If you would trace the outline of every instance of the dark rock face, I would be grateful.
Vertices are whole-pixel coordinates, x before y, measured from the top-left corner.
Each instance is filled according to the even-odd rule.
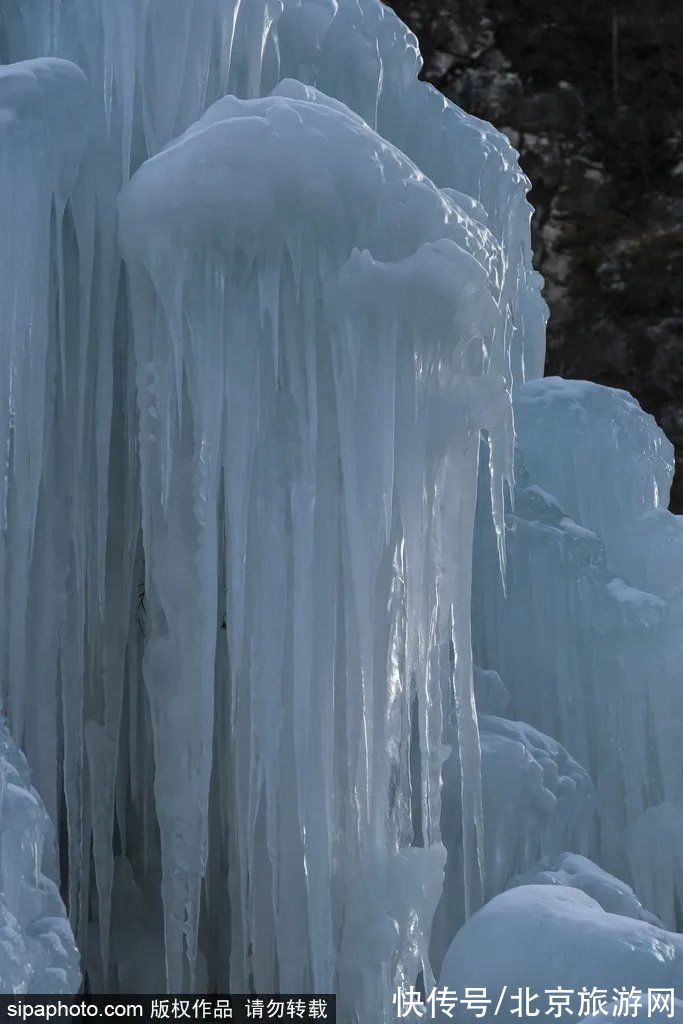
[[[425,62],[423,77],[455,102],[504,130],[520,153],[522,166],[532,181],[533,239],[537,266],[545,278],[551,317],[548,332],[547,373],[592,380],[631,391],[655,417],[676,446],[677,466],[671,508],[683,512],[683,80],[683,4],[678,0],[599,2],[585,0],[390,0],[390,5],[418,36]]]

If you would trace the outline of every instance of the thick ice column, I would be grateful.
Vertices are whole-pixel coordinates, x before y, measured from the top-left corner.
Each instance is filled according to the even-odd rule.
[[[237,856],[227,861],[232,895],[232,986],[338,988],[347,1019],[389,1014],[390,966],[405,980],[428,968],[426,947],[443,865],[438,823],[443,711],[457,704],[465,758],[468,852],[477,859],[478,738],[472,710],[469,644],[469,585],[479,429],[508,430],[509,400],[502,377],[488,373],[488,346],[499,321],[499,246],[490,233],[343,105],[293,84],[269,100],[246,102],[228,98],[138,172],[120,199],[121,233],[132,289],[138,369],[147,614],[144,671],[154,726],[157,810],[161,827],[169,984],[178,984],[193,959],[199,888],[206,858],[208,790],[212,759],[231,759],[228,825]],[[214,689],[231,694],[230,734],[217,733],[212,756]],[[225,613],[230,672],[213,672]],[[451,692],[450,637],[456,650],[456,689]],[[418,779],[409,776],[411,733],[418,766]],[[224,537],[226,569],[215,572]],[[415,818],[410,787],[420,787]],[[408,850],[418,829],[422,849]]]
[[[88,214],[94,194],[88,185],[76,185],[91,125],[90,90],[82,72],[71,63],[52,58],[9,65],[0,72],[0,156],[3,182],[0,253],[3,287],[0,330],[3,368],[0,425],[3,458],[1,593],[8,601],[1,615],[5,673],[2,684],[12,734],[27,749],[50,814],[56,819],[60,769],[58,735],[63,734],[64,787],[67,807],[73,921],[77,920],[84,842],[83,797],[83,759],[85,578],[89,537],[95,539],[99,502],[85,492],[90,462],[84,446],[91,427],[86,412],[99,394],[98,359],[84,353],[89,347],[89,255],[94,244]],[[106,403],[98,403],[106,432]],[[74,285],[74,276],[81,271],[80,285]]]
[[[96,879],[103,900],[100,918],[107,933],[114,796],[124,657],[130,616],[131,559],[139,529],[136,517],[132,445],[126,445],[125,396],[115,402],[114,434],[124,441],[110,460],[114,363],[125,363],[126,323],[113,339],[120,259],[115,250],[114,213],[116,175],[112,176],[93,94],[81,70],[65,60],[47,58],[4,67],[0,76],[1,136],[4,233],[0,245],[5,297],[0,315],[7,318],[2,330],[6,390],[2,420],[6,458],[3,543],[7,543],[0,591],[9,598],[3,621],[6,674],[3,683],[12,733],[28,753],[38,788],[54,821],[59,817],[62,789],[66,803],[70,915],[83,940],[88,913],[90,844],[88,771],[98,792],[93,802]],[[107,537],[110,496],[114,513]]]
[[[1,197],[3,230],[0,245],[0,273],[2,280],[2,302],[0,308],[0,358],[3,370],[0,398],[0,450],[2,457],[0,504],[2,519],[0,566],[0,593],[7,602],[0,610],[4,650],[8,652],[3,689],[13,730],[20,740],[23,736],[27,678],[29,564],[34,543],[47,428],[53,426],[51,375],[58,372],[57,360],[64,359],[64,339],[59,330],[52,272],[58,267],[59,302],[63,302],[63,257],[61,235],[64,211],[84,147],[85,125],[77,126],[75,113],[81,103],[87,107],[87,84],[79,69],[63,60],[37,60],[0,68],[0,171],[4,184]]]

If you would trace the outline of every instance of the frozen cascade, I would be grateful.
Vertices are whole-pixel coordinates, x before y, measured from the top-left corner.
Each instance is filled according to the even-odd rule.
[[[479,746],[471,680],[469,590],[479,437],[485,431],[493,511],[501,554],[504,481],[511,481],[511,384],[542,372],[545,308],[530,264],[528,185],[504,136],[447,103],[417,79],[415,38],[378,2],[8,0],[0,13],[0,56],[35,64],[34,79],[51,74],[49,101],[34,101],[50,149],[35,183],[8,149],[7,177],[41,199],[19,246],[20,207],[2,265],[24,252],[21,279],[44,283],[31,297],[6,274],[6,309],[24,309],[25,323],[45,319],[22,399],[7,406],[4,679],[11,729],[34,765],[37,784],[54,821],[65,801],[68,904],[93,988],[145,987],[118,934],[121,894],[136,892],[151,908],[145,942],[165,946],[166,982],[171,987],[339,987],[343,1018],[387,1014],[389,992],[398,979],[430,978],[427,949],[445,853],[439,839],[443,719],[456,713],[462,762],[465,897],[482,888]],[[122,239],[129,258],[128,283],[116,240],[115,199],[135,169],[144,164],[122,197]],[[216,204],[202,203],[190,177],[199,174]],[[13,93],[3,125],[25,120]],[[30,460],[21,454],[22,430],[34,430]],[[28,64],[9,64],[5,78],[27,77]],[[163,939],[156,933],[160,888],[164,907]]]
[[[392,1020],[391,990],[422,977],[428,988],[445,952],[446,978],[464,946],[476,960],[479,928],[508,915],[515,929],[550,914],[560,951],[588,926],[611,964],[633,945],[642,977],[661,979],[658,950],[677,962],[681,941],[647,922],[680,928],[681,874],[681,529],[665,508],[672,471],[669,444],[629,396],[586,383],[542,380],[546,311],[531,264],[527,183],[508,140],[416,80],[420,57],[412,34],[376,0],[4,0],[0,22],[0,158],[2,235],[0,239],[0,449],[4,454],[0,581],[3,700],[11,734],[26,753],[48,816],[67,825],[59,854],[69,912],[92,990],[337,990],[342,1022]],[[21,882],[43,892],[34,919],[55,918],[64,958],[44,967],[67,988],[79,984],[73,948],[55,889],[24,872]],[[0,984],[26,985],[26,945],[32,924],[15,909],[15,876],[3,879],[2,896],[14,919],[14,958]],[[48,832],[42,809],[14,755],[33,817]],[[3,804],[1,827],[20,832]],[[508,969],[504,949],[489,977]]]
[[[87,897],[86,818],[83,781],[83,711],[86,690],[85,669],[95,649],[96,613],[99,563],[104,551],[106,489],[99,488],[107,469],[101,442],[108,439],[108,393],[106,314],[107,288],[100,289],[97,314],[92,307],[93,268],[97,252],[102,269],[106,264],[105,243],[95,244],[93,174],[88,149],[93,124],[92,93],[83,72],[67,61],[46,57],[0,68],[0,163],[4,185],[0,202],[2,208],[0,332],[3,368],[0,404],[1,449],[3,453],[0,615],[3,649],[2,693],[11,731],[28,755],[36,783],[52,821],[58,820],[62,766],[69,837],[71,919],[77,922],[81,898]],[[100,434],[95,445],[85,443],[91,432]],[[94,584],[87,595],[86,577]]]
[[[489,226],[505,252],[502,286],[505,341],[490,351],[494,363],[518,382],[543,375],[546,309],[540,293],[541,278],[531,266],[528,181],[518,167],[517,154],[503,134],[448,102],[431,87],[416,80],[421,63],[415,37],[380,0],[158,0],[123,0],[115,6],[105,0],[5,0],[0,17],[0,54],[14,61],[47,54],[71,59],[84,69],[101,100],[102,112],[120,156],[119,168],[124,181],[135,167],[189,127],[216,100],[229,93],[245,99],[268,95],[281,79],[292,78],[340,100],[410,158],[441,189],[448,189]],[[113,185],[100,180],[100,193]]]
[[[0,198],[3,229],[0,248],[3,287],[0,311],[0,339],[3,373],[0,394],[0,450],[2,454],[0,569],[4,585],[0,590],[0,618],[7,669],[3,682],[5,700],[13,730],[23,737],[26,703],[39,697],[26,690],[26,682],[33,674],[27,663],[28,640],[26,632],[30,603],[42,598],[31,592],[29,567],[34,549],[38,559],[49,557],[35,536],[44,464],[49,475],[52,461],[62,453],[45,447],[58,444],[53,435],[65,413],[57,404],[61,397],[52,384],[57,372],[65,386],[67,352],[63,326],[64,310],[57,314],[64,292],[65,260],[62,231],[65,209],[85,146],[85,128],[77,127],[76,109],[89,101],[88,85],[81,71],[63,60],[26,61],[0,70],[0,165],[4,187]],[[48,764],[40,782],[54,789],[56,776],[55,764]],[[62,109],[68,119],[66,131],[60,131],[59,119]],[[54,794],[45,797],[52,812],[57,803]],[[51,688],[47,680],[40,680],[48,701]],[[58,301],[50,294],[56,286],[61,291]],[[59,270],[56,283],[51,273],[53,263]]]
[[[215,692],[229,691],[232,736],[216,736],[216,755],[231,780],[227,827],[239,849],[238,867],[228,864],[235,941],[232,976],[261,988],[330,987],[336,957],[339,989],[378,1009],[391,982],[386,966],[394,962],[405,979],[428,967],[425,932],[440,891],[439,778],[442,755],[442,705],[449,709],[450,636],[457,652],[454,692],[466,773],[479,752],[470,691],[468,580],[480,428],[509,430],[505,380],[489,370],[485,342],[498,325],[501,251],[494,237],[347,108],[299,84],[284,82],[268,100],[219,100],[197,124],[139,170],[120,199],[121,236],[131,281],[140,408],[143,512],[148,600],[144,672],[150,699],[157,767],[156,798],[162,841],[169,977],[179,977],[184,951],[175,925],[186,913],[195,931],[206,838]],[[422,850],[413,849],[405,741],[411,695],[404,678],[415,688],[419,720]],[[215,673],[217,628],[226,601],[230,676]],[[464,822],[479,814],[468,785]],[[411,875],[398,900],[391,878]],[[225,567],[215,572],[222,537],[226,538]]]
[[[596,788],[597,833],[589,854],[605,869],[632,885],[643,904],[670,928],[678,927],[683,878],[680,872],[683,761],[682,628],[680,520],[665,510],[673,469],[671,444],[628,394],[589,383],[548,379],[529,382],[518,390],[514,401],[517,457],[514,514],[509,514],[507,596],[500,585],[490,586],[497,561],[495,537],[486,524],[486,496],[478,516],[473,595],[474,649],[483,665],[500,673],[510,693],[508,714],[518,716],[561,741],[590,774]]]

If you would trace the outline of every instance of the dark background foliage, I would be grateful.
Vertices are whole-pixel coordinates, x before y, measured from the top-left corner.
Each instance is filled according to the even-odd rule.
[[[683,163],[683,0],[626,0],[614,4],[604,0],[391,0],[389,4],[417,35],[424,58],[423,77],[459,105],[503,130],[520,153],[522,166],[534,185],[529,197],[536,210],[532,224],[536,265],[546,279],[545,293],[551,312],[546,373],[587,379],[628,390],[654,415],[676,447],[677,469],[671,508],[683,512]]]

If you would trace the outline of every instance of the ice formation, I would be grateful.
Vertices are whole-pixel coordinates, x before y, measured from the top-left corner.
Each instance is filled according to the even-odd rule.
[[[515,877],[531,869],[541,857],[556,856],[566,850],[587,851],[590,847],[593,793],[589,777],[560,744],[527,725],[479,712],[479,725],[481,748],[484,832],[484,889],[478,895],[478,903],[484,902],[504,890]],[[450,742],[452,752],[443,770],[442,837],[449,856],[443,892],[433,927],[431,949],[433,966],[438,969],[456,929],[466,918],[462,886],[462,838],[461,777],[456,736]]]
[[[473,589],[474,645],[483,664],[498,671],[511,692],[511,712],[561,741],[590,774],[596,788],[598,834],[594,851],[603,868],[634,883],[648,907],[673,928],[680,881],[676,867],[675,823],[681,794],[683,695],[679,683],[681,656],[681,589],[674,582],[676,518],[666,511],[673,462],[670,444],[652,421],[627,394],[587,383],[546,379],[523,384],[515,399],[517,462],[515,504],[509,519],[507,591],[486,581],[495,563],[495,538],[489,535],[485,512],[480,516],[475,564],[482,567]],[[665,824],[672,837],[667,883],[655,868],[652,838]],[[621,480],[606,452],[617,451],[626,470]],[[649,892],[656,876],[658,893],[655,905]],[[645,522],[650,526],[647,545],[643,544]]]
[[[581,890],[596,901],[607,912],[644,921],[661,927],[662,923],[657,917],[646,909],[630,887],[604,870],[582,855],[573,853],[564,853],[556,857],[546,856],[539,861],[529,870],[513,878],[508,887],[529,884],[544,884],[570,887]]]
[[[416,82],[417,52],[412,36],[380,4],[223,3],[173,4],[8,3],[3,10],[3,50],[8,60],[42,57],[85,86],[92,123],[67,113],[67,83],[53,82],[49,127],[72,158],[73,176],[44,184],[43,239],[26,245],[27,279],[42,265],[45,293],[31,299],[46,320],[33,370],[47,384],[44,473],[10,446],[7,539],[17,581],[10,602],[21,628],[29,621],[45,643],[7,671],[8,711],[14,734],[24,745],[53,817],[59,815],[58,764],[65,782],[69,908],[92,984],[107,989],[130,975],[109,950],[121,947],[112,925],[112,894],[134,885],[162,910],[166,984],[175,990],[197,986],[338,989],[342,1016],[388,1014],[391,985],[430,973],[427,948],[446,855],[440,841],[440,769],[445,755],[443,721],[455,705],[462,762],[465,892],[477,882],[482,853],[479,745],[471,682],[469,584],[480,432],[487,434],[494,515],[501,545],[504,483],[511,475],[510,385],[542,362],[544,308],[530,264],[526,184],[507,141]],[[38,721],[21,716],[29,676],[49,694]],[[39,400],[28,393],[6,416],[7,430],[30,423]],[[13,659],[32,645],[14,629],[5,641]],[[13,478],[26,463],[38,470],[32,488]]]
[[[253,965],[234,959],[232,973],[267,990],[275,983],[274,935],[280,984],[295,992],[307,981],[323,991],[332,984],[334,936],[330,889],[343,884],[349,906],[341,934],[340,988],[385,986],[384,966],[401,953],[410,936],[381,926],[360,978],[343,952],[359,930],[376,929],[383,918],[399,920],[386,874],[409,842],[410,818],[390,801],[391,779],[404,768],[393,738],[409,711],[399,678],[412,677],[418,698],[425,850],[411,855],[416,886],[439,872],[437,785],[441,711],[429,710],[430,677],[447,692],[449,632],[467,636],[468,613],[451,572],[471,537],[481,397],[507,411],[503,382],[486,375],[485,338],[496,331],[499,248],[493,238],[346,107],[284,82],[268,100],[219,100],[196,125],[140,169],[120,198],[120,232],[131,283],[138,375],[147,607],[144,671],[154,732],[157,803],[165,878],[173,874],[176,886],[164,893],[169,914],[196,920],[207,825],[214,701],[217,622],[227,599],[227,641],[232,672],[219,682],[236,739],[216,736],[217,754],[232,777],[227,826],[237,837],[241,877],[234,877],[231,905],[244,907],[237,950],[252,949]],[[182,971],[183,948],[166,924],[169,973]],[[291,944],[295,905],[307,910],[299,943]],[[397,662],[396,694],[387,693],[387,651]],[[439,482],[448,496],[415,509],[415,497],[435,494]],[[476,746],[471,715],[462,724],[464,742]],[[176,752],[186,744],[192,772],[186,777]],[[267,880],[273,891],[262,904],[253,887]],[[190,835],[200,840],[193,850],[174,849]],[[455,683],[469,700],[468,670]],[[434,636],[419,637],[424,623],[432,621]],[[381,848],[370,835],[381,827]],[[351,809],[342,794],[355,794]]]
[[[673,989],[680,975],[683,952],[683,937],[639,920],[606,912],[595,899],[576,888],[547,885],[523,885],[498,895],[477,912],[459,931],[444,961],[440,983],[462,993],[466,987],[481,987],[494,994],[508,993],[513,997],[521,989],[539,997],[530,1003],[531,1011],[521,1019],[532,1019],[542,1004],[540,996],[551,989],[571,990],[575,1014],[579,1007],[581,990],[605,990],[611,997],[613,990]],[[502,1003],[497,1018],[507,1023],[520,1019],[511,1000]],[[471,1014],[459,1006],[452,1019],[463,1021],[471,1019]]]
[[[0,449],[4,456],[0,578],[3,699],[12,736],[25,752],[48,815],[64,825],[60,854],[64,892],[91,991],[337,991],[340,1022],[389,1021],[396,986],[433,983],[445,954],[444,977],[464,943],[477,955],[477,925],[512,907],[515,921],[552,911],[558,951],[587,920],[610,964],[635,934],[645,978],[664,945],[676,957],[682,941],[651,924],[679,925],[681,808],[680,587],[681,530],[665,509],[671,474],[671,447],[629,396],[593,385],[542,379],[546,310],[531,262],[526,179],[506,138],[418,82],[415,39],[378,0],[5,0],[0,19],[0,151],[2,236],[0,240]]]
[[[41,800],[31,783],[30,773],[25,759],[8,734],[3,720],[0,724],[0,991],[14,994],[69,993],[75,991],[81,980],[78,952],[57,886],[42,870],[55,864],[55,843],[51,823]]]

